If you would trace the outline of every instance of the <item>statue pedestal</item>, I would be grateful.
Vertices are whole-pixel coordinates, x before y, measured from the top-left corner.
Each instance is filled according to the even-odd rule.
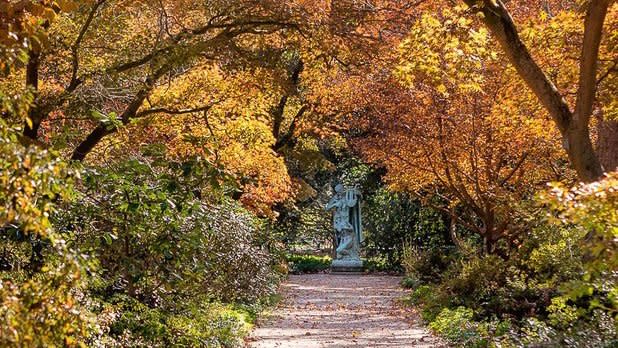
[[[340,274],[357,275],[363,273],[363,263],[360,259],[354,260],[346,260],[334,259],[331,264],[331,274]]]

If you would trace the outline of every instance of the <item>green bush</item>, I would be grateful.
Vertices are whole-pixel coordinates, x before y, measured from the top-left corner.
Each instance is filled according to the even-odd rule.
[[[403,288],[410,289],[414,289],[418,287],[422,284],[420,280],[419,280],[414,276],[406,276],[401,280],[400,284]]]
[[[75,252],[69,248],[50,222],[49,217],[57,208],[55,200],[71,195],[71,180],[79,173],[72,170],[52,152],[33,145],[24,147],[19,141],[19,130],[8,127],[0,117],[0,241],[3,251],[1,258],[0,287],[0,347],[38,347],[57,346],[72,347],[82,345],[92,328],[90,322],[91,316],[83,302],[85,268],[88,264]],[[0,112],[5,112],[3,99]]]
[[[436,255],[443,252],[443,248],[451,244],[448,228],[448,223],[445,218],[440,212],[422,205],[419,200],[415,199],[404,193],[392,192],[383,186],[366,199],[363,209],[365,225],[365,239],[363,247],[366,254],[370,259],[375,257],[384,259],[384,270],[402,271],[402,263],[405,253],[404,248],[406,244],[412,244],[423,250],[436,251]],[[432,268],[439,269],[442,263],[435,263]]]
[[[451,300],[451,306],[463,306],[473,309],[479,317],[487,319],[491,317],[521,319],[534,314],[543,314],[551,296],[555,294],[556,289],[550,287],[536,279],[528,272],[526,267],[521,265],[519,260],[514,258],[507,260],[495,255],[472,255],[453,264],[443,276],[443,280],[438,286]]]
[[[535,202],[521,202],[522,208],[530,210],[525,221],[514,221],[521,230],[517,241],[507,252],[496,255],[487,255],[468,247],[464,252],[450,254],[448,269],[437,278],[422,248],[409,248],[404,254],[403,263],[412,279],[419,279],[434,284],[418,286],[410,297],[410,302],[420,307],[421,315],[435,331],[457,346],[492,346],[515,347],[531,346],[612,347],[618,345],[616,314],[617,283],[615,274],[616,254],[615,240],[618,217],[618,174],[613,173],[597,183],[580,185],[570,190],[556,185],[552,192],[540,200],[542,209]]]
[[[74,347],[83,344],[87,336],[95,329],[91,326],[93,317],[76,295],[83,287],[82,272],[76,258],[74,259],[64,260],[60,263],[51,263],[51,269],[43,268],[44,273],[37,275],[30,279],[6,279],[0,283],[0,315],[2,319],[0,323],[0,347],[42,347],[55,346]]]
[[[487,255],[479,257],[475,256],[454,265],[446,276],[442,287],[452,295],[456,304],[476,309],[483,307],[487,312],[500,313],[500,307],[498,293],[507,284],[507,267],[504,261],[500,258],[494,255]]]
[[[113,299],[115,309],[118,317],[109,328],[109,333],[104,337],[98,339],[102,346],[114,347],[243,347],[243,338],[249,331],[251,327],[250,315],[242,309],[237,309],[232,306],[204,301],[192,301],[179,307],[175,312],[167,312],[160,309],[150,308],[132,298],[120,296]]]
[[[511,329],[508,334],[497,340],[503,347],[564,347],[585,348],[589,347],[610,348],[618,347],[618,339],[616,319],[607,314],[605,311],[595,310],[592,314],[586,317],[585,320],[574,321],[567,327],[562,326],[556,327],[549,322],[534,317],[528,318],[520,323],[520,327],[516,327]]]
[[[304,255],[292,255],[294,254],[286,256],[289,264],[289,268],[292,273],[315,273],[322,272],[330,268],[331,263],[332,259],[328,256]]]
[[[482,347],[488,343],[484,338],[480,336],[479,331],[478,324],[472,320],[473,314],[473,310],[463,307],[458,307],[452,310],[447,308],[443,309],[429,325],[430,328],[438,334],[446,339],[450,342],[459,346],[470,347]]]
[[[453,247],[436,247],[424,249],[410,243],[406,243],[402,251],[401,265],[405,269],[405,273],[418,279],[425,282],[435,282],[439,281],[450,264],[454,257],[454,252]]]
[[[618,267],[618,245],[616,241],[618,237],[618,170],[607,174],[602,180],[587,184],[581,184],[569,189],[560,184],[554,184],[552,190],[549,194],[541,195],[540,202],[551,205],[553,215],[549,222],[562,227],[572,227],[577,244],[576,248],[581,249],[582,259],[581,272],[583,276],[575,278],[562,286],[562,290],[574,301],[583,301],[589,304],[588,309],[600,309],[608,311],[614,315],[618,312],[618,276],[615,271]]]
[[[386,256],[374,256],[363,260],[363,267],[366,272],[387,272],[392,273],[401,274],[403,270],[401,266],[392,264]]]
[[[461,306],[453,309],[446,308],[441,311],[437,316],[429,325],[431,329],[444,338],[450,343],[459,347],[486,347],[495,346],[494,342],[500,342],[505,335],[510,332],[511,324],[509,321],[499,321],[495,320],[479,322],[473,319],[474,313],[471,309]]]
[[[420,312],[421,318],[426,322],[432,322],[441,311],[450,304],[447,296],[438,286],[432,285],[420,285],[410,295],[408,299],[409,302],[420,307],[421,311]]]
[[[222,198],[209,202],[198,199],[207,177],[201,177],[210,168],[194,160],[181,163],[138,158],[102,168],[86,170],[77,199],[66,203],[63,211],[55,216],[56,224],[62,228],[69,243],[80,250],[96,256],[101,265],[101,270],[97,275],[103,280],[98,289],[103,297],[118,293],[125,293],[155,306],[205,294],[226,301],[251,301],[274,292],[277,278],[271,267],[274,262],[268,250],[260,245],[258,239],[262,225],[259,221],[235,202]]]
[[[236,203],[231,201],[226,201],[207,208],[205,221],[201,222],[203,226],[193,226],[197,228],[205,228],[206,239],[199,255],[203,258],[203,277],[201,285],[209,294],[227,302],[235,302],[250,303],[255,302],[259,299],[274,294],[282,274],[274,273],[273,266],[277,265],[277,260],[270,255],[271,250],[263,246],[258,239],[262,225],[258,220]]]
[[[414,290],[410,295],[409,298],[412,304],[419,305],[423,304],[427,304],[430,300],[430,295],[434,293],[436,287],[431,285],[421,285]]]
[[[272,295],[281,276],[272,270],[278,263],[270,254],[272,248],[262,222],[231,200],[219,195],[202,182],[209,177],[204,172],[208,167],[196,162],[178,163],[157,159],[137,158],[100,168],[85,168],[73,200],[63,200],[63,209],[52,216],[54,221],[70,247],[90,255],[99,267],[90,269],[85,296],[97,317],[98,329],[89,337],[89,345],[97,347],[241,347],[251,320],[263,305],[261,299]],[[208,198],[200,194],[202,189],[209,191]]]

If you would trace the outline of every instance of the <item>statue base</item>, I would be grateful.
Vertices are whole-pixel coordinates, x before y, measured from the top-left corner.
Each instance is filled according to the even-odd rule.
[[[363,274],[363,262],[360,260],[346,260],[334,259],[331,264],[331,274],[339,274],[354,275]]]

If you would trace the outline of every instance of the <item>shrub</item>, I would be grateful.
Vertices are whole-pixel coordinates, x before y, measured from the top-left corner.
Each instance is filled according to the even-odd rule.
[[[417,287],[410,297],[410,301],[421,307],[421,315],[435,331],[457,346],[497,346],[512,347],[533,346],[610,347],[618,345],[616,317],[616,274],[611,270],[616,269],[616,227],[618,223],[618,182],[615,173],[609,173],[606,178],[596,183],[579,185],[568,190],[558,184],[549,195],[542,195],[541,201],[543,210],[531,209],[526,221],[514,221],[524,230],[516,244],[507,252],[500,255],[480,255],[476,253],[452,254],[455,259],[436,285]],[[433,274],[431,269],[424,268],[424,251],[410,248],[403,261],[410,275]]]
[[[432,322],[441,311],[441,310],[449,305],[449,300],[445,293],[442,292],[439,287],[432,285],[421,285],[412,292],[409,298],[410,302],[415,305],[420,306],[421,310],[420,314],[423,320],[427,322]]]
[[[507,269],[504,261],[499,257],[492,255],[486,256],[474,256],[453,265],[447,274],[441,288],[445,289],[453,297],[453,301],[458,305],[461,305],[475,309],[483,309],[493,313],[501,313],[492,311],[500,310],[497,295],[498,291],[506,285]]]
[[[363,267],[366,272],[386,272],[400,274],[404,271],[401,266],[389,262],[387,257],[383,256],[374,256],[363,260]]]
[[[418,305],[421,304],[425,304],[429,302],[429,296],[433,293],[436,288],[436,286],[426,285],[422,285],[418,287],[410,294],[410,301],[414,304]]]
[[[87,297],[90,305],[98,314],[99,332],[89,338],[90,346],[111,347],[240,347],[251,317],[245,309],[219,303],[260,303],[259,299],[273,293],[280,276],[272,271],[276,262],[269,253],[273,247],[266,236],[261,222],[237,203],[220,195],[210,188],[208,197],[201,196],[204,166],[196,162],[182,163],[137,158],[102,168],[90,168],[85,170],[74,200],[63,202],[65,209],[53,215],[54,221],[72,247],[94,256],[100,267],[91,270]]]
[[[50,223],[49,218],[56,208],[55,199],[70,196],[70,178],[78,173],[73,171],[53,153],[33,145],[25,147],[18,140],[18,130],[10,128],[0,118],[0,240],[3,248],[0,295],[0,347],[35,347],[58,346],[74,347],[83,344],[90,330],[89,321],[90,317],[81,300],[83,285],[83,260],[68,248]]]
[[[451,244],[448,228],[448,224],[442,214],[435,210],[422,206],[420,202],[406,194],[391,191],[386,188],[380,188],[373,194],[367,197],[363,210],[366,234],[364,244],[364,251],[370,258],[378,256],[383,257],[386,264],[386,268],[399,271],[405,258],[405,244],[413,244],[424,250],[428,250],[431,256],[434,250],[441,254],[443,248]],[[441,264],[437,262],[434,267],[439,268]]]
[[[118,317],[110,327],[108,336],[100,339],[101,345],[113,347],[242,347],[244,342],[242,338],[248,333],[251,326],[250,317],[242,310],[235,309],[231,306],[205,301],[192,301],[179,307],[175,312],[167,312],[160,309],[150,308],[132,298],[123,296],[112,299],[118,312]]]
[[[550,323],[533,317],[525,319],[519,328],[512,328],[508,334],[501,338],[499,342],[506,347],[567,347],[582,348],[593,347],[608,348],[618,346],[618,339],[616,319],[607,314],[605,311],[595,310],[592,314],[586,317],[585,320],[574,321],[566,327],[563,325],[557,328]]]
[[[274,291],[275,276],[272,271],[269,250],[259,246],[256,240],[261,223],[232,200],[221,199],[206,204],[198,199],[202,179],[197,179],[205,170],[200,163],[192,161],[184,163],[153,161],[139,158],[104,168],[86,170],[77,201],[68,203],[62,213],[55,216],[56,223],[63,228],[69,241],[79,249],[96,255],[102,267],[98,275],[102,280],[98,290],[104,297],[120,292],[142,300],[153,306],[160,306],[165,297],[169,303],[204,294],[226,301],[250,301]]]
[[[451,343],[459,347],[481,347],[496,346],[492,343],[502,341],[502,337],[510,331],[511,325],[509,321],[499,321],[495,320],[480,322],[473,319],[474,313],[471,309],[461,306],[453,309],[445,308],[438,315],[429,325],[431,329]]]
[[[447,308],[443,309],[429,325],[430,328],[450,342],[459,346],[474,347],[479,346],[483,346],[487,343],[484,338],[480,337],[478,330],[478,324],[472,320],[473,314],[473,310],[463,307],[458,307],[452,310]]]
[[[550,194],[541,195],[541,202],[549,204],[556,218],[549,221],[557,225],[571,225],[580,231],[579,246],[582,250],[584,275],[580,279],[575,279],[562,287],[574,301],[587,298],[590,309],[599,308],[610,310],[615,316],[618,306],[618,277],[615,271],[618,267],[618,172],[607,173],[605,178],[593,183],[581,184],[569,189],[560,184],[554,184]]]
[[[453,259],[453,251],[451,247],[447,247],[424,249],[419,248],[418,246],[406,243],[403,249],[402,254],[401,264],[405,270],[406,275],[412,276],[424,282],[434,282],[438,281],[442,278],[443,274]]]
[[[76,261],[67,256],[66,263],[53,263],[43,269],[44,273],[37,275],[30,279],[8,279],[0,283],[0,315],[3,319],[0,323],[0,347],[37,347],[58,346],[73,347],[82,344],[92,329],[90,325],[92,317],[80,302],[76,292],[82,287],[81,270]]]
[[[410,289],[414,289],[418,287],[422,284],[418,279],[413,276],[406,276],[401,280],[400,284],[403,288]]]
[[[252,215],[232,201],[224,201],[218,205],[207,208],[205,217],[202,221],[196,220],[195,222],[203,225],[194,227],[204,230],[206,238],[201,246],[198,254],[192,256],[202,258],[200,274],[204,277],[201,284],[209,294],[227,302],[237,301],[246,302],[254,302],[259,298],[273,294],[276,290],[276,285],[279,280],[280,275],[273,272],[272,266],[275,261],[271,256],[268,249],[260,246],[255,239],[261,227],[260,223]]]
[[[292,273],[316,273],[324,271],[330,268],[331,262],[331,258],[328,256],[304,255],[288,255],[287,259],[289,263],[289,267]]]
[[[542,221],[528,234],[528,239],[524,244],[524,249],[519,256],[523,265],[527,268],[534,277],[545,282],[549,286],[555,286],[560,283],[566,281],[576,278],[583,272],[583,267],[581,249],[578,244],[584,234],[577,228],[552,225]]]

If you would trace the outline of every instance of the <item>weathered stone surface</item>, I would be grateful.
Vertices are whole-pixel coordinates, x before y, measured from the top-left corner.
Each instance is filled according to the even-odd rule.
[[[342,260],[334,259],[331,264],[331,274],[359,274],[363,273],[363,262],[360,260]]]
[[[356,262],[353,266],[344,266],[357,268],[356,263],[360,262],[360,245],[362,239],[361,203],[362,193],[356,188],[346,188],[339,184],[335,188],[335,194],[330,200],[324,209],[329,210],[334,209],[333,220],[333,225],[337,241],[336,256],[336,261],[352,261]]]

